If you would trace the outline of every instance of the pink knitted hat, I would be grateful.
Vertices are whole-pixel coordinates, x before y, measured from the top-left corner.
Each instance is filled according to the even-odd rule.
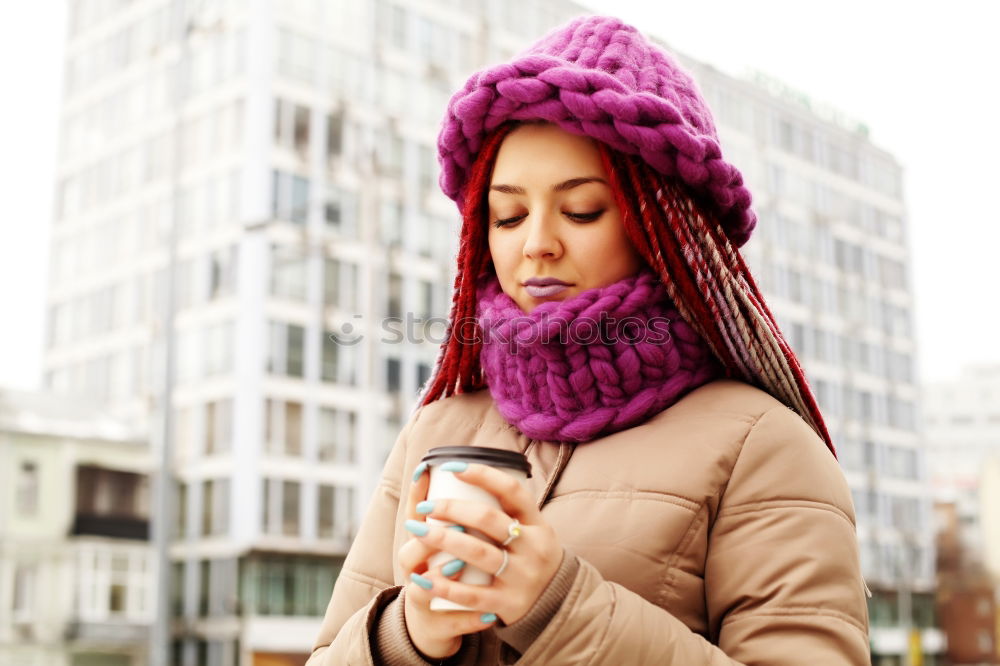
[[[461,207],[468,173],[486,136],[502,123],[512,120],[546,120],[574,134],[589,136],[625,154],[637,154],[658,172],[679,178],[696,197],[710,205],[734,246],[743,246],[756,224],[750,197],[739,171],[723,159],[713,119],[691,76],[662,49],[652,44],[635,28],[611,17],[584,15],[552,31],[508,63],[489,67],[472,75],[461,90],[452,97],[438,139],[442,191]]]

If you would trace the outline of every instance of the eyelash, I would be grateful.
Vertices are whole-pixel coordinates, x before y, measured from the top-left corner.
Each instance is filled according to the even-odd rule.
[[[582,222],[588,222],[595,221],[604,214],[605,210],[602,209],[591,213],[582,214],[564,213],[569,217]],[[510,218],[500,219],[496,220],[493,224],[494,227],[499,228],[512,224],[526,217],[522,215]]]

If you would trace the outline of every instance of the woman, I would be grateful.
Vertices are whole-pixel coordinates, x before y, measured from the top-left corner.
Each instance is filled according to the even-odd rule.
[[[721,156],[710,115],[689,76],[633,28],[607,17],[584,17],[555,30],[512,62],[479,72],[453,99],[439,140],[443,189],[460,203],[464,217],[450,332],[420,407],[404,428],[386,464],[381,484],[339,577],[310,665],[329,664],[857,664],[868,664],[867,611],[859,567],[852,500],[812,393],[738,252],[756,224],[741,177]],[[458,476],[498,497],[501,510],[454,500],[425,502],[428,476],[419,461],[429,448],[453,444],[506,448],[527,454],[534,474],[525,488],[489,466],[453,464]],[[497,574],[487,587],[466,586],[455,579],[468,564]],[[427,516],[479,530],[495,543],[423,522]],[[474,610],[433,612],[428,605],[436,595]],[[442,550],[458,559],[430,569],[427,560]]]

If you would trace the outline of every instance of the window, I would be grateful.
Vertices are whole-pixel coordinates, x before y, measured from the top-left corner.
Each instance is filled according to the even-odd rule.
[[[360,339],[360,332],[355,329],[353,323],[347,322],[342,325],[343,335],[330,331],[322,331],[323,337],[321,347],[321,380],[329,382],[337,382],[350,385],[355,384],[355,365],[358,348],[356,344]]]
[[[324,295],[323,299],[324,303],[327,307],[335,307],[339,304],[340,263],[337,259],[327,257],[324,261]]]
[[[317,532],[318,537],[322,539],[337,539],[348,540],[353,538],[355,529],[354,508],[354,488],[345,486],[335,486],[321,483],[318,487],[317,499],[318,503],[317,510],[318,521]]]
[[[294,110],[293,140],[295,149],[300,155],[304,156],[308,154],[310,123],[310,113],[308,108],[299,105],[295,105]]]
[[[400,359],[392,358],[386,359],[386,389],[391,392],[396,392],[400,390],[401,384],[401,363]]]
[[[232,402],[230,398],[217,401],[211,401],[206,404],[204,423],[205,437],[205,455],[231,450],[232,417]]]
[[[301,487],[299,482],[293,481],[282,481],[282,509],[281,513],[282,519],[282,534],[289,536],[298,536],[300,532],[300,497]]]
[[[387,316],[391,318],[398,318],[402,317],[402,278],[397,274],[391,274],[389,277],[388,290]]]
[[[289,221],[299,224],[304,224],[307,218],[309,201],[310,185],[308,180],[300,176],[276,170],[272,174],[272,214],[275,219]]]
[[[15,623],[30,623],[33,619],[36,570],[34,565],[18,565],[15,571],[12,608],[12,618]]]
[[[318,489],[318,505],[317,509],[318,523],[317,534],[319,538],[326,539],[333,538],[334,534],[334,495],[335,487],[331,485],[320,485]]]
[[[18,475],[16,497],[16,511],[19,517],[26,518],[36,516],[38,512],[39,496],[39,473],[37,464],[33,461],[21,461]]]
[[[177,493],[176,534],[180,537],[185,537],[187,533],[188,498],[188,492],[189,484],[182,481],[178,481],[177,486]]]
[[[230,372],[232,368],[233,354],[233,327],[231,322],[225,321],[206,326],[203,330],[203,364],[204,376],[209,377]]]
[[[230,492],[230,484],[228,479],[211,479],[203,482],[202,513],[202,535],[207,536],[215,536],[227,534],[229,524]]]
[[[209,256],[209,276],[208,299],[212,300],[233,294],[235,292],[237,271],[237,247],[235,245],[213,251]]]
[[[343,134],[343,115],[341,111],[336,113],[327,114],[327,145],[326,149],[328,161],[340,155],[342,150]]]
[[[352,465],[355,461],[354,447],[357,412],[332,409],[327,407],[321,407],[319,411],[318,438],[318,456],[321,461]]]
[[[268,451],[273,454],[292,456],[301,456],[302,444],[302,427],[303,409],[301,403],[296,402],[267,399],[265,403],[265,435]]]
[[[245,612],[252,615],[277,616],[303,616],[322,617],[326,609],[334,583],[343,564],[343,558],[321,558],[297,556],[249,558],[241,569],[242,598]]]
[[[299,377],[303,377],[304,330],[303,326],[279,322],[270,322],[270,353],[268,361],[268,371],[273,373]]]
[[[272,245],[271,252],[271,294],[277,297],[297,301],[304,301],[306,297],[306,258],[302,251],[296,248]]]

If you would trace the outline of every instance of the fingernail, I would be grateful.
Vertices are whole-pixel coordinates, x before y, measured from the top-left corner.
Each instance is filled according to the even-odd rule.
[[[464,568],[466,563],[462,560],[456,559],[445,564],[441,569],[443,576],[451,576]]]
[[[451,525],[447,527],[447,529],[456,530],[454,531],[462,532],[466,532],[466,528],[464,526],[455,524],[456,525]]]
[[[410,577],[411,581],[426,590],[430,590],[432,587],[432,581],[416,573],[411,573]]]
[[[421,501],[416,505],[415,509],[417,513],[422,514],[430,514],[434,509],[434,501]]]
[[[429,464],[426,462],[421,462],[415,469],[413,476],[413,482],[417,482],[427,469]]]
[[[480,619],[482,623],[492,623],[497,620],[497,616],[493,613],[486,613],[481,615]]]
[[[443,471],[458,473],[466,471],[468,469],[468,465],[466,462],[456,461],[450,461],[442,464],[440,468]]]
[[[423,522],[411,519],[406,521],[404,525],[405,529],[406,529],[413,534],[419,537],[425,536],[428,532],[429,528],[427,524]]]

